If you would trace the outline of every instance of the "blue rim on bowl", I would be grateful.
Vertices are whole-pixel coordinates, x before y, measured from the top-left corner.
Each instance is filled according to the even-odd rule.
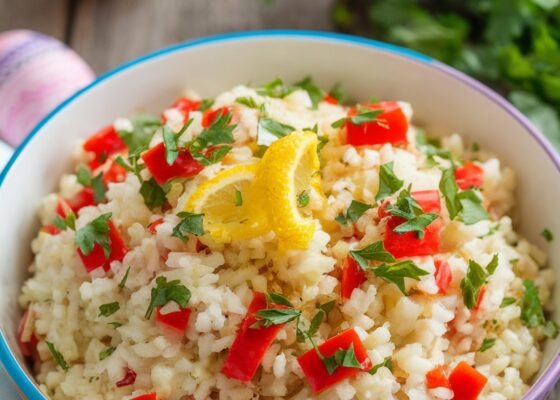
[[[287,37],[328,41],[344,42],[373,48],[395,54],[410,61],[427,65],[465,84],[488,98],[499,106],[521,125],[548,155],[559,172],[560,170],[560,157],[552,146],[539,130],[534,127],[524,115],[500,95],[483,84],[455,69],[415,51],[379,41],[344,34],[299,30],[272,30],[270,31],[251,31],[223,34],[200,38],[168,47],[141,57],[120,66],[100,76],[96,80],[67,99],[59,105],[38,124],[16,150],[0,174],[0,188],[3,183],[13,164],[28,144],[37,134],[46,123],[77,98],[102,82],[131,68],[155,58],[161,57],[187,48],[220,42],[259,38],[276,37]],[[33,380],[18,363],[7,342],[4,331],[0,328],[0,360],[14,382],[29,400],[45,400],[44,396],[39,390]],[[560,374],[560,355],[557,354],[545,371],[526,393],[523,399],[532,400],[543,399],[552,389]]]

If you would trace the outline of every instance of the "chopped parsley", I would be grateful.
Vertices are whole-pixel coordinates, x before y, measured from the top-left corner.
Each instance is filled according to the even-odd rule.
[[[129,274],[131,267],[129,266],[126,271],[121,281],[119,282],[118,286],[121,290],[122,289],[125,287]]]
[[[400,192],[395,204],[389,204],[387,207],[387,212],[398,217],[404,218],[406,221],[394,228],[393,231],[400,234],[408,232],[416,232],[418,239],[422,239],[424,235],[424,229],[438,217],[438,213],[425,213],[421,207],[411,195],[409,189],[404,189]]]
[[[278,139],[286,136],[292,133],[296,129],[289,125],[281,123],[275,120],[268,118],[261,118],[258,123],[257,140],[257,144],[260,145],[268,146],[272,143]]]
[[[373,272],[378,277],[389,283],[394,283],[404,295],[408,295],[406,291],[405,282],[404,278],[410,278],[419,281],[421,276],[429,275],[428,272],[420,268],[411,260],[405,260],[392,264],[387,264],[385,263],[373,268],[368,268],[368,270]]]
[[[235,99],[235,102],[246,106],[250,108],[258,109],[260,107],[252,97],[245,96],[247,97],[239,97]]]
[[[252,326],[253,328],[261,326],[268,327],[275,325],[283,324],[297,319],[301,316],[301,311],[290,308],[272,308],[268,309],[263,309],[256,312],[255,314],[258,318],[257,322]]]
[[[310,200],[310,196],[308,192],[304,190],[297,196],[298,207],[302,208],[307,206],[309,204]]]
[[[153,177],[148,180],[141,183],[140,192],[143,198],[145,204],[148,208],[153,209],[161,206],[166,203],[166,193],[165,188],[168,188],[168,186],[164,187],[160,186]]]
[[[55,216],[53,223],[56,227],[63,231],[67,229],[68,228],[72,230],[75,230],[75,224],[76,216],[73,212],[69,212],[64,220],[58,215]]]
[[[376,202],[382,200],[398,191],[403,185],[403,181],[399,179],[393,172],[393,162],[391,162],[384,164],[380,166],[379,177],[379,187],[378,192],[375,198]]]
[[[374,122],[374,121],[381,125],[384,124],[382,120],[378,119],[379,115],[385,111],[382,109],[377,109],[373,110],[369,108],[363,107],[358,107],[358,114],[353,116],[344,117],[334,122],[331,126],[334,128],[342,128],[348,120],[353,124],[358,126],[365,123]]]
[[[415,137],[417,146],[421,152],[425,154],[431,164],[436,164],[436,161],[434,157],[438,156],[437,157],[449,160],[453,163],[453,158],[449,150],[443,149],[441,147],[441,142],[437,139],[428,139],[423,132],[418,132]]]
[[[354,344],[352,343],[349,348],[345,350],[340,348],[337,350],[333,356],[327,357],[321,355],[323,363],[329,375],[331,375],[340,367],[357,368],[361,370],[362,366],[356,357],[354,349]],[[317,355],[320,355],[319,351]]]
[[[129,150],[129,154],[138,155],[149,148],[149,144],[154,134],[162,125],[160,119],[154,116],[143,114],[139,114],[130,119],[133,126],[133,131],[118,131],[119,136],[126,144]]]
[[[176,215],[182,219],[173,229],[172,236],[176,237],[184,241],[186,240],[188,234],[192,234],[196,236],[200,236],[204,234],[203,223],[203,214],[198,214],[187,212],[181,212]]]
[[[470,260],[465,277],[461,281],[460,286],[462,291],[464,304],[469,310],[474,308],[477,303],[480,291],[489,276],[493,274],[498,265],[498,256],[496,253],[490,262],[486,267],[486,270],[472,259]]]
[[[391,254],[385,250],[384,245],[382,241],[377,241],[361,249],[357,250],[350,250],[349,254],[358,264],[362,269],[366,270],[369,266],[369,261],[378,261],[386,263],[394,262],[395,260],[392,254]]]
[[[480,347],[477,351],[480,352],[484,352],[494,346],[496,342],[496,338],[485,338],[482,343]]]
[[[111,253],[111,247],[109,235],[109,220],[113,213],[105,213],[96,218],[77,231],[75,237],[75,241],[83,255],[87,256],[93,251],[95,244],[99,244],[103,248],[105,257],[107,260]]]
[[[191,292],[186,286],[182,285],[180,280],[173,280],[168,282],[166,276],[158,276],[156,279],[156,286],[151,289],[151,298],[145,316],[146,319],[150,319],[153,312],[156,307],[163,306],[172,301],[176,302],[182,310],[187,306],[191,296]]]
[[[142,170],[146,168],[144,164],[139,164],[138,161],[140,157],[140,154],[129,154],[128,158],[128,162],[123,159],[120,155],[115,159],[115,163],[116,163],[125,169],[129,172],[131,172],[136,175],[136,176],[141,183],[144,181],[140,174]]]
[[[343,103],[345,96],[345,92],[340,82],[337,82],[332,88],[329,92],[329,95],[335,99],[340,103]]]
[[[99,353],[99,360],[101,361],[105,359],[111,355],[116,349],[116,347],[109,347]]]
[[[548,320],[544,325],[543,328],[543,332],[545,336],[549,338],[554,339],[558,336],[560,328],[556,322]]]
[[[454,168],[450,168],[443,171],[441,179],[439,184],[439,188],[444,197],[446,205],[450,218],[453,219],[459,216],[464,223],[469,225],[489,218],[488,214],[482,205],[482,201],[475,190],[471,189],[460,192],[456,183],[454,173]]]
[[[231,111],[227,111],[226,113],[218,112],[211,125],[203,129],[201,133],[191,142],[187,144],[192,154],[198,153],[209,146],[215,146],[223,144],[230,144],[234,142],[233,131],[237,125],[230,125],[232,117]]]
[[[173,165],[177,158],[179,154],[178,145],[178,137],[171,129],[168,125],[163,125],[163,141],[165,149],[165,153],[166,161],[169,166]],[[193,121],[191,119],[189,122]]]
[[[273,292],[268,292],[268,298],[271,303],[279,305],[282,305],[293,308],[293,306],[291,302],[281,294]]]
[[[321,102],[325,95],[324,91],[319,87],[312,81],[311,77],[307,76],[302,80],[293,84],[294,87],[302,89],[306,91],[312,103],[312,109],[317,109],[319,103]]]
[[[113,303],[108,303],[104,304],[99,307],[99,312],[98,316],[108,317],[109,316],[113,314],[120,309],[120,306],[118,302],[111,302]]]
[[[321,305],[318,311],[311,320],[310,325],[308,332],[309,335],[312,336],[317,332],[321,324],[326,317],[329,312],[333,309],[336,302],[337,301],[333,300],[328,302]]]
[[[115,329],[116,329],[122,326],[123,324],[119,322],[109,322],[108,325],[110,325]]]
[[[259,89],[257,89],[257,93],[261,95],[276,98],[283,98],[294,92],[298,88],[291,86],[285,86],[281,79],[277,78],[269,82]]]
[[[512,297],[504,297],[500,305],[500,308],[504,308],[508,306],[516,303],[516,299]]]
[[[99,203],[103,202],[106,198],[105,196],[106,190],[105,184],[103,180],[103,172],[100,172],[96,177],[92,177],[90,170],[84,166],[80,166],[76,173],[77,180],[82,186],[87,187],[91,187],[93,191],[95,202]]]
[[[235,192],[235,198],[234,200],[235,206],[239,207],[243,205],[243,199],[242,194],[240,190],[236,189]]]
[[[47,346],[53,358],[62,369],[66,371],[70,368],[68,364],[66,362],[62,354],[55,348],[54,344],[48,341],[46,341]]]
[[[384,367],[388,368],[392,373],[393,369],[393,365],[391,357],[389,356],[384,359],[381,363],[375,365],[369,370],[369,374],[371,375],[375,375],[380,368]]]
[[[552,232],[548,229],[547,230],[546,228],[542,230],[541,235],[547,242],[549,242],[553,241],[554,237]]]
[[[220,161],[232,150],[232,146],[227,146],[223,145],[225,146],[220,146],[211,150],[205,151],[206,155],[202,153],[192,153],[193,158],[201,164],[201,165],[206,166],[214,164]]]
[[[374,206],[368,204],[359,202],[353,199],[350,205],[347,210],[345,215],[341,213],[334,219],[342,225],[346,225],[350,221],[355,222],[368,210]]]
[[[215,101],[213,100],[215,99],[205,99],[200,102],[199,109],[200,112],[203,112],[207,110],[212,107]]]
[[[524,325],[530,328],[545,324],[545,318],[538,291],[532,280],[523,280],[524,294],[521,303],[521,320]]]

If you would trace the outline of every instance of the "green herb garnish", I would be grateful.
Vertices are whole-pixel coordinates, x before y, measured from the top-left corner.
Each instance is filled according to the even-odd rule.
[[[172,236],[176,237],[184,241],[186,240],[188,234],[192,234],[196,236],[200,236],[204,234],[203,223],[203,214],[196,214],[188,212],[181,212],[176,215],[182,219],[173,229]]]
[[[56,349],[53,343],[46,341],[47,346],[50,352],[54,359],[61,368],[66,371],[70,368],[68,364],[66,362],[62,354],[58,351]]]
[[[305,90],[307,92],[312,103],[312,108],[317,109],[318,104],[321,102],[325,95],[324,91],[319,87],[312,81],[311,77],[305,77],[304,79],[294,84],[295,87]]]
[[[516,299],[512,297],[504,297],[500,305],[500,308],[504,308],[508,306],[516,303]]]
[[[496,338],[485,338],[482,343],[480,347],[477,351],[480,352],[484,352],[494,346],[496,341]]]
[[[404,295],[408,295],[406,291],[405,282],[404,278],[410,278],[419,281],[421,276],[429,275],[428,272],[416,266],[416,264],[411,260],[406,260],[391,264],[381,264],[380,266],[372,268],[368,268],[368,270],[373,272],[378,277],[390,283],[394,283]]]
[[[355,222],[368,210],[374,206],[371,205],[354,200],[353,199],[345,214],[340,214],[334,219],[338,222],[343,225],[347,224],[350,221]]]
[[[301,208],[305,207],[309,204],[310,200],[310,197],[308,192],[304,190],[299,194],[297,198],[298,206]]]
[[[254,99],[255,98],[250,97],[246,96],[248,97],[239,97],[235,99],[235,102],[246,106],[250,108],[258,109],[260,107],[259,106]]]
[[[541,235],[547,242],[549,242],[553,241],[554,237],[551,231],[550,230],[545,228],[545,229],[542,230]]]
[[[116,349],[116,347],[109,347],[99,353],[99,360],[101,361],[105,359],[111,355]]]
[[[370,369],[369,372],[370,375],[375,375],[380,368],[384,367],[388,368],[392,373],[393,369],[393,365],[391,357],[389,356],[384,359],[381,363],[377,364]]]
[[[96,218],[77,231],[75,237],[75,242],[86,257],[88,255],[93,251],[95,244],[99,244],[104,250],[105,259],[108,259],[111,253],[111,248],[109,234],[109,225],[108,223],[113,213],[105,213]]]
[[[393,171],[393,162],[389,162],[380,166],[379,177],[379,187],[378,192],[375,198],[376,202],[382,200],[398,191],[403,185],[403,181],[397,178]]]
[[[158,276],[156,279],[156,286],[151,289],[151,297],[149,305],[145,315],[145,319],[150,319],[153,312],[156,307],[163,306],[172,301],[176,302],[182,310],[187,306],[191,296],[191,292],[186,286],[182,285],[180,280],[173,280],[168,282],[166,276]]]
[[[369,261],[378,261],[386,263],[390,263],[396,261],[392,254],[386,251],[384,247],[383,241],[377,241],[361,249],[357,250],[350,250],[349,254],[358,264],[362,269],[366,270],[369,266]]]
[[[269,327],[275,325],[283,324],[296,319],[301,316],[301,311],[290,308],[272,308],[270,309],[263,309],[256,312],[255,315],[259,318],[256,323],[256,327],[260,326]]]
[[[107,317],[113,314],[120,309],[120,306],[118,302],[111,302],[113,303],[108,303],[104,304],[99,307],[99,312],[98,317],[102,317],[100,316]]]

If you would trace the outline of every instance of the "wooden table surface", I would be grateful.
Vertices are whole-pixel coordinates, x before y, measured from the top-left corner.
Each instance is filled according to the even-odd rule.
[[[333,0],[0,0],[0,31],[25,28],[42,32],[64,41],[77,51],[98,74],[138,56],[174,43],[197,37],[219,33],[246,30],[291,28],[300,29],[333,30],[330,16]]]

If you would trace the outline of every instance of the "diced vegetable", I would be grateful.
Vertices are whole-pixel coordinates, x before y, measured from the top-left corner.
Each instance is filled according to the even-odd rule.
[[[392,230],[407,221],[405,219],[397,216],[390,216],[387,221],[385,236],[384,241],[385,249],[392,254],[396,258],[431,255],[438,253],[440,249],[440,232],[442,225],[441,218],[438,218],[425,227],[422,239],[419,239],[416,232],[397,233]],[[410,194],[420,206],[425,213],[440,213],[441,209],[439,193],[437,190],[414,191]],[[385,211],[380,211],[379,215],[387,215]]]
[[[351,120],[347,120],[345,125],[347,133],[346,139],[347,143],[355,146],[368,145],[378,145],[388,143],[396,144],[401,143],[407,143],[408,122],[406,117],[398,103],[393,101],[387,101],[374,104],[363,105],[362,107],[374,110],[383,110],[383,112],[376,117],[376,120],[369,122],[365,122],[358,125],[354,124]],[[350,117],[358,115],[358,109],[350,109],[348,116]]]
[[[209,109],[205,111],[204,112],[203,114],[201,123],[203,128],[208,128],[216,118],[219,113],[223,114],[221,115],[226,115],[229,111],[228,107],[221,107],[221,108],[214,110]]]
[[[86,270],[90,272],[97,268],[102,267],[107,272],[110,268],[111,261],[122,261],[125,255],[128,251],[123,239],[118,230],[113,223],[109,220],[109,237],[111,252],[108,258],[105,257],[104,249],[99,243],[95,243],[94,247],[92,252],[86,256],[82,252],[78,247],[77,252]]]
[[[63,199],[59,199],[56,210],[57,214],[64,218],[66,217],[68,208],[77,215],[79,210],[87,206],[93,206],[97,204],[95,200],[94,191],[91,187],[86,187],[81,190],[77,193],[71,198]]]
[[[61,231],[59,228],[52,224],[47,224],[43,226],[41,230],[46,233],[50,235],[58,235]]]
[[[336,98],[328,94],[327,95],[326,94],[322,100],[322,101],[333,105],[338,105],[339,103]]]
[[[434,275],[436,283],[439,289],[439,294],[446,294],[449,286],[452,280],[452,273],[449,265],[446,260],[441,260],[437,259],[434,263],[436,268]]]
[[[183,124],[188,121],[190,112],[198,110],[200,107],[200,101],[196,101],[185,97],[179,99],[174,103],[173,103],[172,107],[178,109],[184,117]],[[163,115],[162,119],[165,124],[166,120]]]
[[[170,166],[166,160],[166,153],[164,143],[160,143],[143,154],[142,158],[146,166],[158,184],[162,185],[172,178],[183,177],[185,178],[197,175],[204,167],[194,159],[189,151],[185,148],[179,149],[179,153],[176,160]]]
[[[440,365],[427,372],[426,377],[426,385],[428,389],[431,389],[439,387],[451,388],[450,383],[445,373],[445,369],[443,365]]]
[[[487,382],[487,378],[475,369],[462,360],[454,369],[449,376],[449,382],[454,394],[453,400],[476,400],[483,389]]]
[[[184,308],[177,311],[164,314],[160,313],[161,307],[158,307],[156,313],[156,322],[161,325],[172,329],[180,333],[184,334],[188,328],[188,324],[189,320],[192,310],[188,308]]]
[[[157,400],[157,396],[155,392],[151,392],[153,393],[144,394],[137,396],[129,400]]]
[[[128,367],[125,367],[124,370],[125,373],[123,378],[115,383],[117,387],[122,387],[134,384],[137,376],[136,372]]]
[[[463,190],[467,190],[473,187],[479,187],[483,185],[484,179],[484,173],[483,169],[479,166],[471,162],[465,162],[463,166],[456,168],[454,174],[456,182],[459,188]]]
[[[18,328],[18,340],[22,354],[26,357],[30,357],[34,355],[36,351],[36,348],[38,343],[38,339],[34,332],[33,333],[32,327],[29,322],[29,310],[26,310],[23,314],[19,323]]]
[[[331,357],[340,349],[347,350],[353,345],[355,356],[362,368],[357,368],[340,366],[330,375],[327,370],[323,361],[319,356],[314,348],[310,350],[298,357],[298,361],[304,373],[313,392],[317,393],[330,387],[345,379],[352,377],[362,371],[367,371],[372,368],[372,364],[362,343],[358,335],[355,330],[351,328],[336,335],[318,346],[318,350],[323,357]]]
[[[354,289],[360,286],[366,279],[365,271],[357,265],[357,263],[352,257],[348,256],[344,261],[342,268],[341,287],[341,297],[344,299],[349,299]]]
[[[112,125],[110,125],[102,129],[86,140],[83,145],[85,151],[92,153],[93,157],[90,161],[89,164],[92,170],[102,165],[109,156],[125,149],[126,145]]]
[[[110,183],[123,182],[126,178],[127,170],[115,162],[115,161],[111,159],[107,161],[108,165],[103,175],[103,180],[106,186]]]
[[[249,306],[247,314],[242,323],[231,347],[227,355],[221,371],[227,378],[236,379],[245,382],[251,380],[260,364],[265,353],[279,332],[285,324],[278,324],[267,327],[261,326],[252,326],[259,320],[255,312],[268,308],[265,294],[260,292],[254,292],[253,300]],[[282,308],[279,305],[270,308]]]
[[[155,235],[157,226],[161,225],[164,221],[163,217],[158,219],[150,223],[147,228],[149,232],[150,232]]]

